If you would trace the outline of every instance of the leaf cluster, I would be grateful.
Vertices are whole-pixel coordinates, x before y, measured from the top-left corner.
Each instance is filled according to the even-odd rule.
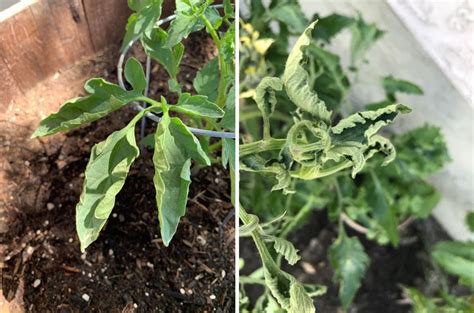
[[[429,176],[442,168],[449,159],[447,148],[439,127],[425,125],[401,134],[392,134],[382,128],[389,124],[400,114],[409,112],[409,108],[396,102],[401,93],[421,95],[423,90],[414,83],[388,75],[381,78],[381,87],[385,93],[384,99],[368,104],[351,102],[348,96],[359,67],[367,63],[366,58],[368,52],[384,34],[376,25],[365,22],[360,14],[355,17],[332,14],[323,18],[315,14],[313,23],[306,29],[300,23],[309,24],[297,2],[289,0],[273,1],[267,6],[259,1],[249,2],[250,14],[242,23],[253,26],[245,28],[242,52],[249,61],[241,64],[241,129],[240,161],[241,165],[241,203],[265,225],[267,220],[276,220],[271,225],[263,227],[264,235],[284,238],[308,221],[313,209],[326,208],[330,220],[338,224],[339,235],[329,250],[328,257],[335,272],[335,279],[340,285],[339,294],[343,306],[346,310],[353,300],[370,261],[359,238],[346,235],[344,227],[354,227],[368,238],[382,244],[397,245],[400,239],[400,230],[414,219],[428,217],[442,196],[427,180]],[[345,68],[341,63],[341,56],[325,48],[337,34],[346,30],[350,32],[349,67]],[[275,291],[270,286],[258,301],[262,312],[274,305]],[[270,254],[279,266],[281,258],[267,245]],[[289,53],[289,39],[302,33]],[[256,47],[264,43],[266,48],[262,54]],[[365,107],[365,111],[355,112],[353,107]],[[285,293],[284,285],[280,285],[280,292]],[[269,23],[277,23],[278,27],[271,27]],[[248,72],[253,75],[247,81]]]
[[[71,130],[101,118],[129,104],[144,102],[149,106],[137,113],[127,126],[109,135],[108,139],[94,145],[87,166],[82,194],[76,208],[76,227],[83,251],[97,239],[113,209],[117,195],[123,187],[130,168],[140,153],[135,136],[135,124],[148,113],[159,114],[161,119],[154,133],[143,140],[153,148],[154,181],[161,236],[165,247],[169,245],[177,229],[180,219],[185,213],[191,179],[191,167],[193,162],[210,166],[212,151],[208,138],[198,139],[184,122],[220,131],[234,128],[234,52],[234,26],[230,21],[233,17],[233,8],[229,1],[225,1],[223,16],[211,5],[213,1],[176,0],[176,16],[167,31],[159,26],[162,0],[128,0],[129,7],[135,12],[129,17],[122,46],[124,50],[136,40],[140,41],[147,55],[163,67],[169,75],[169,90],[178,94],[178,103],[168,103],[163,97],[158,101],[146,96],[147,79],[139,61],[132,57],[125,63],[125,77],[132,90],[128,90],[99,78],[94,78],[86,82],[85,89],[89,95],[67,101],[60,107],[59,111],[42,120],[32,137],[40,137]],[[183,92],[177,77],[185,47],[181,41],[192,33],[204,29],[210,34],[218,50],[218,56],[207,63],[197,74],[192,84],[198,95]],[[222,147],[222,162],[225,167],[229,162],[233,171],[234,150],[233,140],[227,139],[215,147]]]

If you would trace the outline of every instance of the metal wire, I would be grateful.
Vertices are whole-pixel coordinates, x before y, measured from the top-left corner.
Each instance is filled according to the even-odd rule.
[[[139,36],[137,36],[131,40],[131,41],[123,50],[120,55],[119,60],[117,66],[117,73],[119,85],[124,89],[126,89],[123,78],[123,65],[126,55],[133,45],[139,38]],[[235,139],[235,133],[231,132],[223,132],[207,130],[190,127],[187,128],[194,134],[213,137],[224,138],[230,138]],[[149,56],[147,56],[146,67],[146,79],[147,83],[144,95],[147,96],[149,91],[150,76],[151,66],[151,60]],[[156,24],[156,26],[160,26],[173,20],[177,15],[172,15],[168,17],[160,20]],[[160,117],[148,111],[144,116],[156,122],[160,122]],[[141,126],[140,135],[143,139],[145,130],[146,123],[146,119],[142,119]],[[146,103],[141,104],[135,101],[135,109],[141,111],[145,109]],[[220,4],[209,6],[215,8],[223,8],[224,6]]]

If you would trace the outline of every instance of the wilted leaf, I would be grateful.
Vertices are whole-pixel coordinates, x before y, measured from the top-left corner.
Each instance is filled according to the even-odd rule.
[[[313,22],[298,39],[290,53],[287,60],[283,76],[283,82],[289,98],[295,105],[303,110],[312,114],[317,119],[329,123],[331,115],[331,111],[328,111],[325,104],[311,88],[309,82],[309,75],[302,65],[305,55],[305,51],[311,42],[311,33],[317,22]]]
[[[85,173],[84,187],[79,202],[76,207],[76,228],[81,244],[81,250],[84,251],[91,243],[95,241],[106,222],[115,204],[115,198],[123,186],[131,165],[135,159],[139,154],[139,150],[136,144],[134,126],[139,119],[135,118],[124,128],[111,134],[106,140],[94,145]]]
[[[155,147],[153,159],[155,170],[154,181],[156,192],[156,199],[160,224],[160,230],[164,245],[168,246],[177,229],[180,218],[184,215],[189,191],[191,159],[198,161],[200,163],[210,165],[210,160],[202,149],[198,140],[188,129],[179,118],[170,118],[166,112],[161,119],[155,134]]]
[[[256,89],[256,96],[255,100],[259,109],[262,113],[263,118],[268,120],[271,116],[275,110],[275,106],[277,102],[275,94],[276,91],[281,91],[283,87],[282,81],[278,78],[274,77],[264,77]]]
[[[116,85],[99,78],[95,78],[87,81],[84,88],[91,95],[70,100],[66,102],[62,105],[57,113],[52,114],[41,121],[39,126],[33,134],[31,138],[50,135],[62,131],[67,131],[101,118],[114,111],[120,108],[141,94],[131,91],[127,91]]]
[[[283,238],[277,237],[272,236],[267,239],[273,241],[274,245],[273,245],[276,252],[282,255],[287,260],[290,265],[296,264],[298,260],[299,261],[301,257],[298,254],[298,250],[294,247],[292,243],[287,240]]]
[[[192,96],[188,93],[184,93],[180,95],[177,104],[169,107],[170,110],[193,116],[209,117],[214,118],[219,118],[224,115],[224,111],[215,104],[209,101],[206,96],[198,95]]]

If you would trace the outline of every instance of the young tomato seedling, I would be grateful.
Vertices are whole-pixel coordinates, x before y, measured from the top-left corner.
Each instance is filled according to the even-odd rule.
[[[132,88],[128,90],[99,78],[93,78],[86,82],[85,89],[90,95],[66,101],[59,110],[42,121],[32,137],[40,137],[70,130],[99,119],[129,104],[143,102],[149,105],[136,114],[127,126],[110,134],[107,139],[93,146],[85,174],[84,187],[76,208],[76,227],[83,251],[97,239],[114,207],[117,195],[123,187],[131,165],[140,153],[135,136],[135,124],[148,114],[159,114],[161,119],[153,136],[153,148],[154,180],[161,236],[165,246],[169,245],[177,229],[180,219],[185,213],[190,183],[192,161],[209,166],[211,162],[210,154],[212,150],[205,139],[200,141],[179,116],[188,116],[187,121],[207,130],[223,131],[227,129],[232,131],[234,126],[234,43],[233,8],[228,0],[223,5],[224,16],[212,5],[212,1],[176,1],[176,15],[167,31],[156,25],[160,18],[162,1],[154,0],[139,1],[129,0],[129,6],[134,12],[129,18],[123,43],[122,50],[139,39],[147,55],[164,67],[170,78],[168,82],[169,89],[178,94],[177,103],[169,103],[162,96],[159,101],[145,96],[147,80],[141,64],[134,58],[129,58],[125,65],[125,78]],[[209,61],[197,74],[193,84],[196,95],[184,92],[178,80],[180,64],[185,48],[182,42],[189,34],[204,29],[210,35],[218,51],[217,57]],[[222,147],[222,163],[233,171],[233,139],[220,139],[224,142],[214,147]]]

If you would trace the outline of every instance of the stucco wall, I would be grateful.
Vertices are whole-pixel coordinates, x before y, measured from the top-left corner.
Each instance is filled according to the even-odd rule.
[[[367,103],[381,99],[382,93],[378,79],[388,74],[413,81],[422,86],[425,92],[424,96],[400,96],[401,102],[411,105],[414,111],[394,125],[395,130],[407,130],[426,123],[430,123],[441,126],[447,141],[452,160],[443,171],[432,177],[432,182],[443,192],[443,199],[434,212],[435,216],[452,236],[459,239],[474,238],[468,231],[464,223],[465,212],[474,210],[474,105],[472,100],[474,55],[472,34],[474,34],[472,13],[469,9],[473,2],[463,0],[425,1],[389,0],[389,2],[370,0],[347,1],[299,0],[309,18],[316,10],[322,15],[338,12],[348,14],[355,14],[359,10],[367,21],[375,22],[387,32],[368,54],[369,64],[362,68],[359,75],[359,83],[364,85],[363,91],[349,96],[356,103]],[[332,48],[338,51],[347,51],[349,47],[348,34],[339,34]]]

